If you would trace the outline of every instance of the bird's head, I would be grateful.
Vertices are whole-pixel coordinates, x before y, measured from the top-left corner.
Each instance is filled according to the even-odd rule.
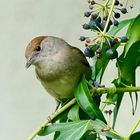
[[[40,36],[38,37],[37,37],[32,40],[31,41],[26,48],[25,52],[25,56],[27,60],[26,67],[27,68],[29,67],[33,64],[34,65],[40,64],[40,62],[41,62],[45,59],[46,61],[46,57],[52,57],[55,53],[59,52],[62,48],[67,46],[67,44],[63,39],[51,36]]]
[[[41,57],[42,49],[42,41],[46,38],[48,37],[45,36],[41,36],[37,37],[31,40],[31,41],[26,48],[25,52],[25,56],[27,60],[26,64],[26,68],[30,67],[31,65],[37,63],[37,60],[38,62],[40,55]]]

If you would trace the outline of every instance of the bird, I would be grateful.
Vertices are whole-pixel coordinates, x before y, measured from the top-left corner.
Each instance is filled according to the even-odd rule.
[[[69,99],[74,97],[74,92],[81,80],[83,75],[85,75],[86,80],[90,80],[92,73],[91,67],[83,53],[79,48],[75,47],[74,47],[69,44],[63,39],[58,37],[50,36],[39,36],[34,38],[33,38],[27,46],[25,50],[25,56],[27,61],[26,64],[26,68],[28,68],[32,65],[36,66],[35,67],[35,70],[36,76],[39,80],[48,93],[52,96],[53,96],[57,103],[57,105],[56,110],[61,103],[68,100]]]

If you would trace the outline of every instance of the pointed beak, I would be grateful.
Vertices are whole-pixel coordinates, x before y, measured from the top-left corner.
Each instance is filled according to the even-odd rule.
[[[36,60],[38,53],[34,53],[31,58],[27,59],[26,66],[24,67],[29,68],[33,63],[34,65],[35,60]]]
[[[25,67],[28,68],[34,63],[32,62],[34,62],[32,58],[28,60],[27,61]]]

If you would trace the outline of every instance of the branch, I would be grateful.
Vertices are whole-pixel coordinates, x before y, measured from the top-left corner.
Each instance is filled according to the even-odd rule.
[[[119,93],[119,92],[123,93],[121,92],[135,92],[140,91],[140,87],[129,87],[117,88],[114,86],[112,87],[107,87],[95,89],[97,88],[93,87],[91,93],[92,91],[92,96],[103,95],[101,94],[106,94],[106,93],[111,95],[112,93],[112,95],[117,92]]]
[[[42,124],[32,135],[27,139],[29,140],[33,140],[36,136],[42,129],[43,128],[48,125],[51,121],[63,112],[74,104],[76,103],[76,99],[75,98],[73,99],[64,106],[58,110],[52,115],[44,122]]]
[[[116,88],[114,85],[113,87],[105,88],[107,87],[102,88],[98,88],[98,89],[94,87],[92,87],[92,91],[90,92],[92,92],[91,96],[98,96],[106,93],[108,94],[112,94],[112,95],[117,92],[133,92],[140,91],[140,87],[132,87],[120,88]],[[76,103],[76,98],[73,98],[73,99],[61,108],[54,113],[54,114],[49,117],[49,119],[48,119],[44,122],[43,123],[28,139],[29,140],[33,140],[34,138],[42,129],[43,128],[46,126],[59,115],[69,108],[70,107]]]

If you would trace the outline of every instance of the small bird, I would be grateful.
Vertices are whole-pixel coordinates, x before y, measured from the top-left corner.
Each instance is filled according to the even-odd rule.
[[[61,102],[73,97],[74,95],[74,91],[78,85],[83,75],[85,75],[86,79],[89,80],[91,76],[91,69],[89,64],[87,60],[81,50],[68,44],[67,42],[60,38],[51,36],[41,36],[37,37],[32,40],[31,41],[26,48],[25,52],[25,56],[27,60],[26,67],[27,68],[33,65],[35,66],[35,70],[37,78],[39,79],[41,83],[48,93],[54,97],[58,104],[58,106]]]

